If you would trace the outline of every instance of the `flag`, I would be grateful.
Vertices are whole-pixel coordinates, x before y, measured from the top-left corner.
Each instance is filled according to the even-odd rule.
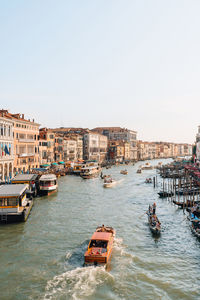
[[[7,155],[11,154],[9,153],[7,145],[5,145],[4,151],[5,149],[5,154],[9,154]]]

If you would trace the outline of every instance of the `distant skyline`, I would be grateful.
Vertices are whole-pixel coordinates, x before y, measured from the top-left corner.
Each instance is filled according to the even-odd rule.
[[[138,139],[149,141],[160,141],[193,143],[200,123],[200,39],[200,2],[195,0],[189,1],[182,0],[172,1],[115,0],[55,1],[50,0],[18,1],[0,1],[0,35],[1,39],[0,56],[0,108],[7,109],[13,113],[24,113],[26,118],[34,119],[44,127],[84,127],[91,128],[103,126],[116,126],[125,127],[138,131]]]

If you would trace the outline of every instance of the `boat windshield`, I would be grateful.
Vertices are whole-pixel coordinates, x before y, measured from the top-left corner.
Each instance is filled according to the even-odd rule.
[[[108,242],[107,241],[97,240],[91,240],[89,247],[89,248],[93,247],[102,248],[107,248],[107,244]]]

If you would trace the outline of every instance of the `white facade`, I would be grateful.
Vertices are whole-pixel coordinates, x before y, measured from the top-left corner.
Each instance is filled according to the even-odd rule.
[[[7,118],[1,117],[0,118],[0,181],[4,181],[8,182],[13,176],[14,152],[13,129],[13,122]]]
[[[63,157],[64,161],[76,161],[78,159],[77,155],[78,151],[76,150],[78,150],[77,143],[79,143],[75,140],[69,139],[64,139],[63,144]]]
[[[106,159],[107,151],[107,145],[108,141],[107,137],[100,134],[90,133],[88,133],[84,135],[84,159],[87,160],[96,160],[97,162],[101,162],[105,160]]]

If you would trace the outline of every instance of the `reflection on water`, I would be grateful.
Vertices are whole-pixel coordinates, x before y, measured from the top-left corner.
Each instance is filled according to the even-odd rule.
[[[72,176],[63,177],[59,179],[59,192],[49,197],[36,199],[34,207],[27,222],[22,224],[4,226],[0,227],[0,243],[1,258],[0,279],[1,299],[94,299],[178,299],[200,299],[199,285],[200,279],[199,261],[200,257],[200,243],[191,233],[188,222],[182,211],[165,199],[158,199],[157,193],[159,188],[154,189],[152,184],[144,184],[146,178],[156,174],[156,170],[146,170],[141,174],[135,173],[141,162],[133,166],[126,166],[129,175],[121,175],[120,171],[124,166],[114,167],[104,170],[104,174],[110,174],[117,180],[122,180],[117,185],[109,189],[104,189],[102,179],[86,180]],[[96,227],[102,224],[113,226],[117,230],[109,273],[104,267],[83,267],[84,255],[89,240]],[[148,227],[147,216],[144,214],[149,205],[156,201],[157,205],[157,214],[162,224],[162,232],[160,237],[154,237]],[[157,164],[158,160],[151,163]]]

